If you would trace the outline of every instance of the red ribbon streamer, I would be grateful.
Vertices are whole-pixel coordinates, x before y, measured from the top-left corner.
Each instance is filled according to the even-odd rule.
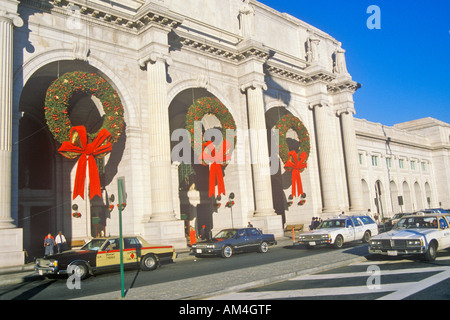
[[[231,143],[226,140],[224,140],[219,151],[216,152],[216,149],[213,142],[209,141],[204,143],[202,147],[202,153],[199,159],[205,165],[209,165],[206,161],[210,162],[209,181],[209,196],[210,198],[213,194],[215,198],[215,191],[216,179],[217,181],[218,191],[218,195],[223,194],[225,195],[225,188],[222,169],[223,164],[231,158],[231,154],[230,151],[231,147]]]
[[[76,126],[71,129],[70,137],[70,141],[64,141],[58,151],[65,157],[69,159],[74,159],[80,155],[77,165],[77,168],[73,194],[73,199],[80,195],[83,200],[86,175],[86,168],[89,164],[89,177],[90,185],[89,189],[90,199],[97,195],[101,197],[101,188],[100,179],[96,163],[95,158],[102,158],[113,149],[110,141],[111,135],[106,129],[102,129],[92,143],[88,143],[86,130],[84,126]]]
[[[297,151],[293,150],[288,153],[288,160],[285,164],[284,168],[287,170],[292,171],[292,193],[293,197],[304,194],[303,189],[300,172],[307,167],[307,163],[305,162],[307,158],[307,154],[303,151],[300,155],[300,160],[299,162]],[[292,157],[293,161],[290,160]]]

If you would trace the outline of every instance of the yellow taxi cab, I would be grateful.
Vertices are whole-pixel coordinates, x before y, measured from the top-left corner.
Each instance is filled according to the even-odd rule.
[[[94,238],[79,249],[75,250],[71,250],[45,257],[36,259],[36,264],[35,269],[40,275],[59,274],[65,274],[71,271],[80,279],[84,279],[94,272],[111,269],[118,269],[120,266],[120,246],[119,237],[109,237],[107,238]],[[175,259],[177,255],[172,245],[152,245],[139,236],[125,236],[123,239],[123,259],[124,267],[139,267],[144,271],[150,271],[156,269],[162,260],[171,260]]]

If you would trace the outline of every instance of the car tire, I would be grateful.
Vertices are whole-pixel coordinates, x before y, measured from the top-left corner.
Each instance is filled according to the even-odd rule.
[[[333,244],[333,247],[337,249],[339,249],[343,247],[344,241],[342,236],[340,235],[338,235],[338,237],[337,235]]]
[[[233,252],[233,248],[229,245],[228,245],[224,247],[221,253],[222,258],[230,258],[232,256]]]
[[[264,253],[268,252],[269,248],[269,244],[267,242],[263,241],[258,248],[258,252],[260,253]]]
[[[148,254],[141,259],[141,270],[146,271],[152,271],[156,269],[158,265],[158,260],[155,255],[151,254]]]
[[[427,251],[424,256],[425,260],[430,262],[435,260],[437,255],[437,243],[434,241],[430,243]]]
[[[86,263],[81,262],[77,262],[72,265],[75,266],[73,273],[77,279],[84,280],[89,277],[89,268],[86,264]]]
[[[364,243],[368,243],[371,237],[371,235],[370,231],[366,231],[363,236],[362,241]]]

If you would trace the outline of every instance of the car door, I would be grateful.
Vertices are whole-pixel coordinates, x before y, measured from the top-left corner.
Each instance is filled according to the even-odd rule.
[[[345,224],[344,238],[345,243],[346,242],[353,241],[355,240],[355,229],[352,222],[352,219],[346,219]]]
[[[352,218],[352,220],[354,227],[355,232],[355,236],[354,240],[361,240],[363,237],[365,231],[363,225],[363,223],[357,218]]]
[[[254,228],[249,228],[251,229],[247,229],[248,238],[249,246],[249,250],[255,250],[260,246],[261,242],[261,234]]]
[[[439,217],[439,229],[441,229],[442,237],[440,241],[440,249],[449,248],[450,246],[450,229],[449,222],[443,217]]]
[[[115,266],[120,264],[120,246],[118,238],[112,238],[107,240],[100,250],[98,251],[97,256],[96,263],[98,268],[103,268]]]
[[[139,261],[141,245],[137,238],[133,237],[128,237],[130,238],[124,238],[124,243],[123,258],[124,264],[131,264],[136,263]]]
[[[248,250],[250,245],[249,240],[246,229],[241,229],[239,230],[238,230],[235,236],[235,244],[234,246],[237,251],[246,251]]]

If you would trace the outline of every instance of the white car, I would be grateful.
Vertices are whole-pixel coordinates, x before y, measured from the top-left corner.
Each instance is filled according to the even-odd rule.
[[[332,245],[336,248],[341,248],[344,243],[355,241],[362,241],[367,244],[371,237],[378,234],[378,226],[372,218],[368,216],[353,216],[351,217],[340,217],[323,221],[316,230],[300,234],[298,244],[305,244],[307,248],[310,248],[317,245],[327,244]]]
[[[423,255],[427,261],[434,261],[438,250],[450,247],[450,214],[427,214],[425,215],[411,215],[401,218],[391,231],[378,235],[370,240],[370,244],[369,253],[393,256],[404,255]]]

